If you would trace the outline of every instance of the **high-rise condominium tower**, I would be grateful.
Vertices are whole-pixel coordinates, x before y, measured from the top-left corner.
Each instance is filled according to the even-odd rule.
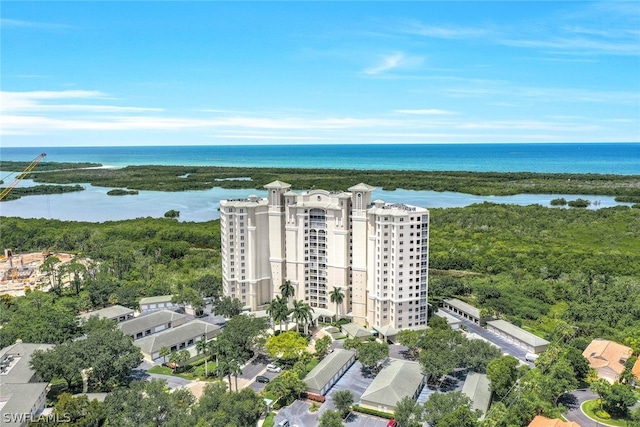
[[[265,186],[268,192],[267,199],[254,196],[237,200],[222,200],[220,204],[222,263],[224,294],[241,300],[251,311],[259,310],[280,293],[279,286],[287,280],[294,286],[296,299],[303,299],[316,310],[328,315],[335,314],[351,317],[354,321],[376,329],[383,337],[391,337],[401,329],[423,328],[427,321],[429,214],[428,209],[400,204],[388,204],[378,200],[371,202],[373,187],[363,184],[356,185],[343,192],[316,190],[297,193],[290,190],[290,185],[276,180]],[[330,294],[335,288],[340,288],[344,296],[341,306],[331,303]]]

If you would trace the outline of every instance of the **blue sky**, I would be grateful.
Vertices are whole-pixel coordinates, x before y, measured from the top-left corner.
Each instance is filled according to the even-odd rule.
[[[522,142],[640,142],[640,1],[580,2],[508,2],[415,2],[148,2],[61,2],[1,1],[1,128],[2,146],[153,145]]]

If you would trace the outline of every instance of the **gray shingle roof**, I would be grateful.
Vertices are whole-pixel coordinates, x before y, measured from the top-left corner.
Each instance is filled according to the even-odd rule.
[[[509,335],[514,337],[523,342],[534,347],[550,344],[548,341],[535,335],[516,326],[504,320],[500,319],[498,320],[488,321],[487,324]]]
[[[333,352],[329,354],[310,371],[304,379],[309,389],[316,390],[322,390],[328,383],[351,358],[355,356],[355,351],[342,349],[337,348]]]
[[[12,355],[14,360],[10,363],[6,372],[0,375],[0,384],[11,383],[29,383],[35,375],[35,371],[30,366],[30,361],[31,357],[36,350],[47,350],[55,347],[50,344],[17,343],[0,350],[0,361],[5,359],[5,356]]]
[[[388,359],[379,373],[363,394],[361,398],[361,402],[372,406],[383,406],[395,408],[396,404],[404,397],[412,397],[424,381],[424,375],[418,362],[407,361],[396,359]]]
[[[126,321],[122,322],[118,325],[122,332],[128,335],[132,335],[139,332],[154,328],[154,327],[167,324],[169,322],[174,322],[180,319],[186,318],[186,315],[181,314],[168,310],[160,310]]]
[[[163,347],[170,347],[192,339],[200,339],[202,335],[219,332],[220,328],[219,326],[211,324],[198,320],[194,320],[183,325],[142,338],[134,342],[134,345],[138,346],[143,352],[149,355],[159,351]]]
[[[4,383],[0,384],[0,401],[5,401],[6,403],[0,407],[0,423],[3,427],[12,426],[20,426],[23,424],[11,418],[24,414],[30,414],[34,406],[37,404],[38,400],[49,384],[43,381],[39,383],[32,383],[20,384]]]
[[[487,411],[491,400],[490,382],[485,374],[471,372],[467,376],[462,389],[462,393],[469,397],[472,401],[472,410],[480,410],[484,415]]]
[[[115,306],[108,307],[98,310],[89,312],[78,316],[81,319],[87,321],[91,316],[96,316],[101,319],[116,319],[121,316],[128,315],[133,315],[134,310],[120,305],[113,305]]]

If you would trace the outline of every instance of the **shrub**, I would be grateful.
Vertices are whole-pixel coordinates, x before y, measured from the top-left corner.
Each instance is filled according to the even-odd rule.
[[[326,401],[326,397],[318,394],[310,393],[303,393],[302,396],[307,399],[310,400],[317,402],[323,403]]]
[[[550,204],[553,206],[563,206],[567,204],[567,203],[566,199],[562,198],[551,199]]]
[[[387,419],[394,419],[394,414],[392,413],[384,412],[362,407],[357,405],[353,405],[352,408],[353,411],[363,413],[368,415],[372,415]]]
[[[310,412],[317,412],[319,410],[320,406],[315,402],[313,402],[309,409]]]

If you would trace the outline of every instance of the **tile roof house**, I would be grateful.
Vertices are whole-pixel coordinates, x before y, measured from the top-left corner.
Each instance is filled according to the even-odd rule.
[[[638,385],[640,385],[640,357],[639,357],[632,368],[632,372],[635,376],[634,384],[637,386]]]
[[[582,427],[578,423],[574,422],[566,422],[559,419],[550,419],[543,416],[537,415],[531,422],[527,427]]]
[[[596,370],[599,378],[602,378],[612,383],[618,380],[624,369],[624,365],[626,361],[632,354],[632,349],[628,347],[613,341],[597,338],[592,341],[583,352],[583,356],[589,361],[590,367]]]

